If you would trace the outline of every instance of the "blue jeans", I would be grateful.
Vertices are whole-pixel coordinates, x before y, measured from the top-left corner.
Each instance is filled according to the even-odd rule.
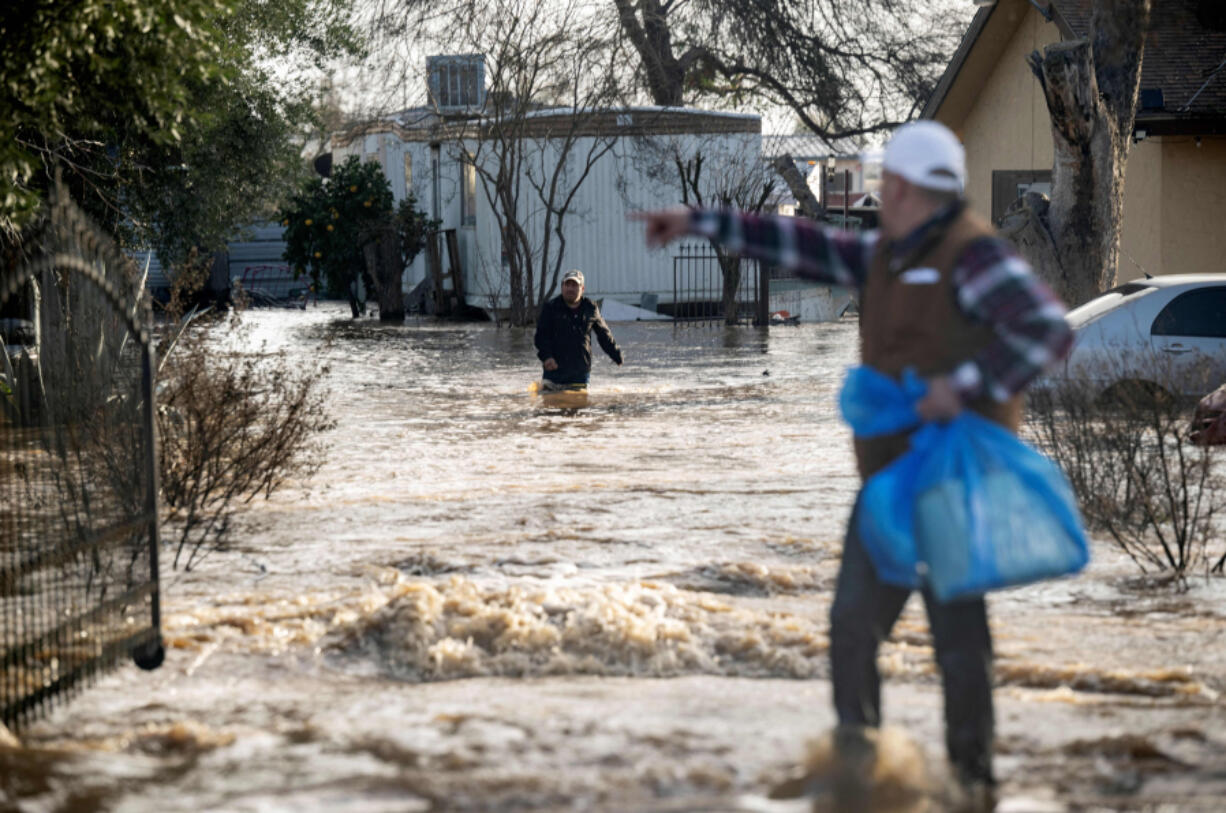
[[[879,644],[888,636],[912,590],[882,583],[856,532],[857,507],[849,523],[830,621],[830,652],[834,703],[840,724],[881,725],[880,682],[876,660]],[[993,782],[991,767],[993,727],[991,639],[983,597],[940,603],[925,589],[923,595],[943,682],[945,705],[946,743],[951,765],[961,780]]]

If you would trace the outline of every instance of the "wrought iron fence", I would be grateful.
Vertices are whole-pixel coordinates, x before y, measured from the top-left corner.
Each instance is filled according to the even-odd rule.
[[[155,668],[162,660],[159,611],[157,490],[153,425],[153,363],[146,305],[134,267],[60,190],[56,190],[39,227],[22,238],[32,257],[19,265],[0,270],[0,325],[5,335],[0,357],[0,720],[18,731],[42,712],[130,654],[142,668]]]
[[[727,322],[765,324],[768,319],[769,280],[757,261],[733,256],[719,256],[709,244],[682,244],[673,258],[673,303],[661,305],[658,310],[668,313],[678,322],[714,324]]]

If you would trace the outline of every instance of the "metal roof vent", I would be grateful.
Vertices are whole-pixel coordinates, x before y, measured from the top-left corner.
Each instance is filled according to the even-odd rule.
[[[485,96],[484,56],[479,54],[431,56],[427,58],[428,90],[431,104],[440,114],[467,113],[479,111],[484,106]]]

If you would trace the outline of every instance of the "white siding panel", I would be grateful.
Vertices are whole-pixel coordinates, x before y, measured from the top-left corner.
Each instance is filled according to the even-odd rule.
[[[276,223],[260,223],[252,227],[249,235],[251,239],[231,241],[227,245],[229,280],[246,279],[264,278],[277,273],[266,270],[257,272],[250,270],[259,267],[273,266],[289,270],[289,265],[283,258],[285,247],[283,239],[283,227]]]
[[[607,297],[638,305],[644,292],[655,294],[661,302],[670,302],[673,295],[672,270],[674,248],[647,250],[641,224],[627,220],[627,212],[681,204],[680,178],[660,146],[675,148],[688,157],[701,152],[705,159],[703,175],[707,184],[726,183],[727,178],[762,164],[760,134],[731,134],[690,134],[653,136],[655,148],[644,149],[643,137],[620,137],[615,148],[602,157],[585,180],[566,219],[566,250],[560,270],[579,268],[586,272],[588,295],[596,299]],[[470,303],[484,308],[509,306],[509,285],[502,263],[501,236],[484,189],[478,189],[475,227],[461,227],[460,194],[461,172],[460,149],[444,142],[439,150],[438,180],[435,184],[432,149],[423,141],[402,142],[398,135],[371,135],[335,151],[334,162],[342,162],[345,156],[380,150],[384,169],[397,200],[405,197],[404,154],[412,155],[412,183],[421,207],[428,214],[439,213],[442,229],[456,228]],[[408,291],[425,277],[427,269],[424,251],[407,269],[403,287]],[[527,224],[534,235],[543,233],[544,218],[538,210]],[[591,138],[580,141],[571,160],[576,164],[593,142]],[[532,205],[533,189],[525,182],[520,206],[526,209]]]
[[[136,264],[141,273],[146,273],[145,286],[149,290],[169,289],[171,283],[157,255],[148,251],[141,251],[128,254]]]

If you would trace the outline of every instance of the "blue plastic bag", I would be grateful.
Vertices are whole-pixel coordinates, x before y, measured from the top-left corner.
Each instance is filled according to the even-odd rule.
[[[949,422],[923,424],[912,434],[910,450],[864,483],[857,519],[857,531],[883,582],[914,588],[926,583],[938,600],[944,601],[1076,572],[1088,562],[1088,547],[1071,488],[1058,466],[998,425],[969,411]],[[914,385],[901,385],[873,370],[871,375],[854,371],[862,395],[865,380],[885,389],[878,377],[893,383],[896,399],[918,399]],[[875,396],[877,403],[891,403],[890,411],[901,421],[902,415],[895,402]],[[868,425],[863,416],[855,417],[861,425]],[[859,398],[853,388],[850,400]]]
[[[848,369],[839,397],[840,412],[857,437],[865,438],[900,432],[919,425],[920,419],[915,407],[926,391],[926,384],[910,369],[905,370],[900,382],[870,366],[862,365]],[[881,580],[890,584],[912,588],[921,587],[919,554],[909,517],[899,517],[889,502],[895,497],[878,488],[870,492],[866,487],[861,494],[855,522],[861,540]],[[882,504],[866,504],[867,500],[885,500]],[[880,527],[891,522],[892,527]]]
[[[902,380],[898,381],[870,366],[862,365],[848,369],[839,397],[840,412],[857,437],[871,437],[899,432],[918,425],[921,421],[914,405],[926,394],[926,384],[910,367],[903,372]]]

